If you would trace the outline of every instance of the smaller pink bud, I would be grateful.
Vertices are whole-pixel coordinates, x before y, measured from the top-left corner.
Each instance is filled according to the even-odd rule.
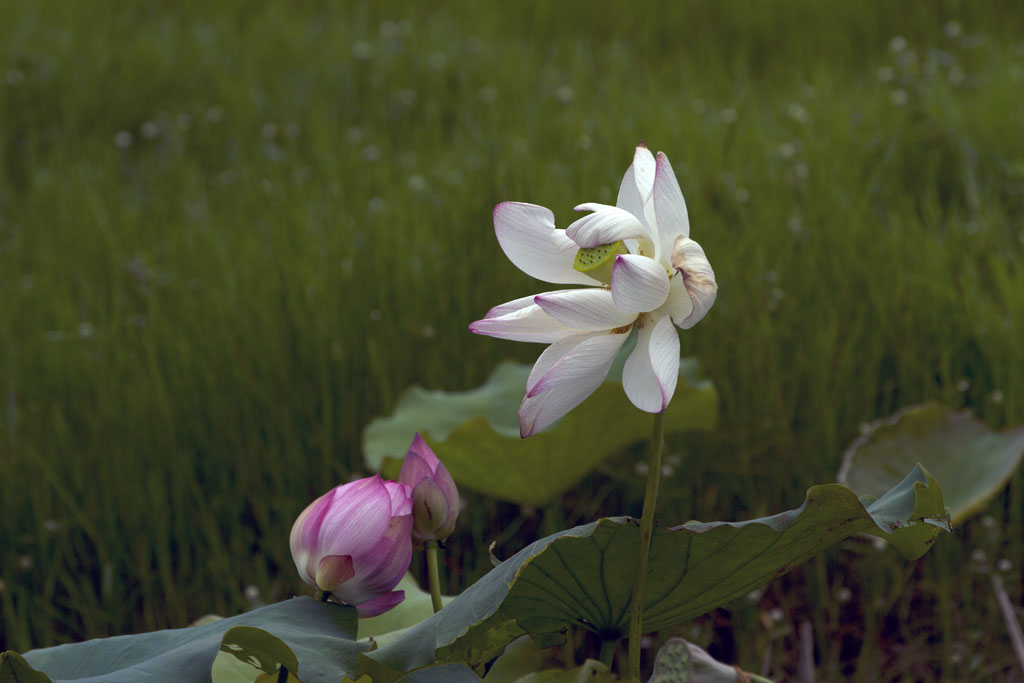
[[[430,540],[442,541],[448,537],[454,528],[459,508],[460,499],[455,483],[447,470],[420,435],[416,434],[403,463],[398,481],[412,487],[413,519],[412,539],[419,546]]]
[[[404,591],[392,591],[408,570],[412,552],[413,507],[410,487],[397,482],[383,480],[378,474],[334,488],[315,500],[299,515],[291,531],[290,546],[297,569],[305,582],[327,592],[339,600],[357,607],[361,617],[375,616],[397,605],[404,597]]]

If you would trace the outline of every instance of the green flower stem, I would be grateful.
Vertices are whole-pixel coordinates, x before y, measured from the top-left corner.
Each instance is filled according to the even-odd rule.
[[[610,672],[612,669],[616,643],[617,641],[613,639],[603,639],[601,643],[599,661],[607,667]]]
[[[640,656],[645,582],[650,544],[653,532],[653,525],[660,479],[664,435],[665,411],[655,414],[652,431],[648,475],[640,526],[641,536],[632,600],[628,647],[628,656],[630,679],[640,681]]]
[[[770,679],[748,672],[744,672],[748,678],[752,683],[775,683]]]
[[[443,606],[441,593],[438,564],[438,544],[436,540],[428,540],[425,544],[426,562],[427,562],[429,585],[434,613],[436,613],[441,610]]]

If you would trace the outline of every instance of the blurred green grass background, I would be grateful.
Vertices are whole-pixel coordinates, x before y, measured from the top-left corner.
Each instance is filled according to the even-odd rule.
[[[311,498],[362,469],[359,433],[412,383],[453,390],[477,386],[502,357],[532,361],[540,347],[473,337],[466,326],[496,303],[544,289],[507,263],[492,234],[490,207],[508,198],[550,206],[564,227],[580,201],[611,202],[638,138],[671,157],[689,206],[694,237],[704,246],[719,278],[719,300],[705,321],[682,337],[684,353],[698,356],[721,395],[721,430],[669,444],[681,461],[666,484],[659,515],[667,521],[749,518],[796,507],[810,484],[832,481],[841,453],[863,422],[928,398],[971,408],[994,426],[1024,423],[1024,139],[1020,116],[1024,69],[1024,6],[1013,2],[857,3],[802,0],[782,3],[492,3],[156,2],[35,3],[17,0],[0,4],[0,610],[0,648],[26,648],[112,634],[184,625],[207,612],[232,613],[300,591],[285,542],[291,522]],[[979,680],[1011,670],[1012,656],[977,550],[1012,561],[1006,585],[1020,606],[1024,483],[1019,474],[982,523],[970,524],[910,566],[851,541],[748,601],[703,620],[686,633],[756,671],[768,651],[776,676],[796,661],[794,623],[813,621],[821,676],[869,680]],[[638,514],[642,484],[627,453],[553,510],[528,511],[474,497],[454,549],[466,558],[451,580],[453,591],[485,572],[490,539],[513,551],[553,521],[572,524],[597,511]]]

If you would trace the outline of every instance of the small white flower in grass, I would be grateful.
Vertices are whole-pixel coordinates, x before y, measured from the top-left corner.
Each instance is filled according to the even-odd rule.
[[[472,332],[506,339],[550,344],[534,364],[518,415],[523,438],[552,425],[597,389],[626,339],[635,328],[638,342],[623,367],[623,386],[629,400],[640,409],[654,414],[665,410],[677,385],[680,343],[674,325],[687,330],[701,320],[713,304],[717,291],[714,273],[700,245],[689,238],[689,222],[684,198],[667,157],[661,152],[656,157],[641,142],[622,181],[615,206],[593,203],[580,204],[576,209],[591,212],[563,230],[556,229],[552,212],[541,206],[515,202],[500,203],[494,210],[495,233],[504,252],[517,267],[535,278],[558,284],[585,285],[589,288],[558,290],[517,299],[491,309],[484,318],[469,325]]]

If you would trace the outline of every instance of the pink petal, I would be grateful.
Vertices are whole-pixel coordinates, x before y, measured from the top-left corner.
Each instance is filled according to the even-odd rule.
[[[449,505],[456,514],[458,510],[460,499],[457,487],[452,477],[443,463],[439,462],[438,466],[433,476],[433,480],[440,488],[449,502]]]
[[[435,470],[440,462],[435,453],[419,433],[415,435],[408,452],[409,453],[418,455],[425,463],[428,467],[431,473]]]
[[[367,552],[376,544],[387,529],[392,515],[392,501],[390,493],[379,475],[375,475],[336,488],[330,508],[324,518],[317,543],[321,555],[345,554],[357,557]]]
[[[667,407],[674,393],[678,379],[680,343],[677,331],[668,316],[663,316],[654,321],[648,318],[645,325],[639,328],[637,344],[627,359],[623,368],[623,387],[627,396],[636,407],[650,413],[662,412]]]
[[[335,593],[351,604],[358,604],[366,599],[365,594],[389,591],[397,584],[408,569],[412,553],[412,541],[411,534],[414,521],[411,514],[392,518],[387,531],[369,552],[354,559],[356,574],[355,578],[343,585],[342,590]]]
[[[563,337],[578,333],[578,331],[567,327],[544,311],[532,301],[537,297],[531,296],[529,305],[517,308],[512,307],[518,300],[497,308],[508,312],[491,317],[490,311],[487,317],[470,324],[469,328],[472,333],[516,341],[551,343]]]
[[[616,328],[632,323],[636,319],[636,314],[618,309],[615,305],[610,290],[591,288],[547,293],[535,296],[535,302],[549,315],[565,325],[578,331],[598,331]]]
[[[612,243],[622,240],[648,237],[648,231],[633,214],[624,209],[596,203],[586,203],[574,208],[578,211],[590,211],[594,212],[574,221],[566,230],[566,235],[581,247],[594,247]]]
[[[620,310],[637,313],[654,311],[666,301],[670,290],[670,278],[664,267],[659,262],[645,256],[626,254],[617,256],[613,268],[610,290],[615,307]]]
[[[405,458],[401,467],[398,479],[399,481],[414,487],[424,479],[431,478],[433,474],[429,465],[425,459],[410,449]]]
[[[454,524],[453,509],[448,498],[440,486],[433,479],[425,478],[417,485],[414,491],[414,502],[412,539],[418,546],[428,540],[442,540],[450,534],[451,528],[444,529],[450,517]]]
[[[290,535],[289,542],[292,555],[299,573],[305,582],[313,584],[317,565],[320,555],[318,543],[319,533],[324,518],[330,506],[330,502],[334,495],[335,488],[316,499],[302,511],[294,523]]]
[[[657,158],[657,167],[654,185],[653,196],[659,243],[659,259],[667,262],[677,238],[681,236],[688,237],[690,230],[687,209],[682,192],[667,156],[659,151]]]
[[[391,508],[390,512],[392,517],[411,514],[412,508],[412,486],[406,483],[387,480],[383,483],[390,497]]]
[[[319,562],[315,578],[315,585],[321,590],[330,592],[355,576],[355,570],[352,557],[348,555],[330,555],[322,558]]]
[[[626,172],[620,185],[616,205],[634,215],[642,223],[647,226],[651,225],[647,207],[652,193],[656,171],[656,164],[655,159],[648,148],[641,142],[635,150],[633,163]]]
[[[597,284],[595,280],[573,268],[574,261],[578,246],[561,231],[556,229],[553,215],[550,210],[536,205],[514,202],[504,202],[496,206],[493,215],[496,235],[501,247],[513,264],[534,278],[555,283],[592,285]]]
[[[705,316],[715,301],[717,294],[717,285],[714,273],[702,247],[696,242],[686,237],[680,237],[675,242],[671,257],[672,265],[681,273],[684,286],[691,303],[691,312],[683,318],[672,316],[678,326],[684,329],[690,329]]]
[[[618,334],[606,334],[589,337],[559,359],[533,386],[524,399],[518,412],[522,438],[527,437],[545,428],[564,416],[598,388],[604,379],[615,357],[630,332],[626,331]]]
[[[358,616],[362,619],[379,615],[391,609],[401,603],[404,599],[404,591],[394,591],[357,605]]]

